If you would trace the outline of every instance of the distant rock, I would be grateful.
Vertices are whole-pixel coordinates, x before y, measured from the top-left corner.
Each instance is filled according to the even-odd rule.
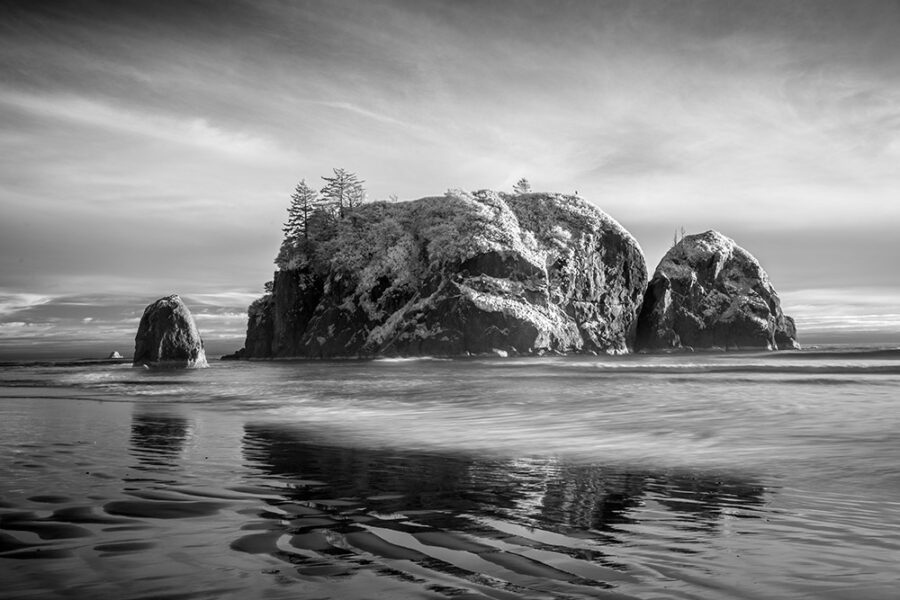
[[[121,359],[124,357],[117,351],[113,351],[108,355],[108,359]]]
[[[135,341],[135,348],[133,362],[133,366],[183,368],[208,367],[201,337],[190,312],[178,295],[171,295],[160,299],[146,307],[140,322]]]
[[[225,361],[229,361],[240,360],[246,358],[246,351],[243,347],[237,351],[229,354],[223,355],[220,358],[220,360]]]
[[[309,251],[293,257],[287,266],[275,274],[273,290],[249,306],[245,347],[231,358],[292,357],[318,358],[386,355],[430,355],[463,356],[471,354],[515,355],[561,352],[627,352],[633,346],[637,315],[647,280],[644,256],[635,239],[613,219],[591,204],[575,196],[530,193],[511,196],[488,191],[470,193],[454,191],[446,195],[399,203],[364,204],[335,224],[333,232]]]
[[[686,236],[668,251],[657,268],[648,286],[638,321],[636,347],[641,350],[692,349],[798,349],[794,320],[783,314],[778,296],[761,266],[753,256],[730,239],[715,231],[708,231],[701,234]]]

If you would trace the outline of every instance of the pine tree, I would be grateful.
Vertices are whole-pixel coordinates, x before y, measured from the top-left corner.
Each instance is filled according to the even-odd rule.
[[[318,199],[317,192],[309,187],[303,178],[296,186],[291,198],[291,203],[288,209],[288,218],[283,228],[285,236],[284,240],[294,246],[299,246],[302,239],[304,247],[309,245],[309,232],[310,216],[314,209]]]
[[[354,173],[349,173],[342,169],[333,169],[334,177],[321,177],[327,182],[321,193],[324,201],[331,205],[339,218],[343,218],[348,212],[365,201],[366,194],[361,181]]]
[[[347,209],[352,209],[357,207],[365,202],[367,198],[367,195],[360,181],[360,184],[351,188],[347,198]]]
[[[530,193],[532,190],[531,186],[528,180],[524,177],[518,180],[513,189],[515,194],[521,194]]]

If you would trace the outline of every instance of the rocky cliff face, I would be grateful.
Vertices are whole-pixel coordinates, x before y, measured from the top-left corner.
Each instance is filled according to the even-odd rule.
[[[273,291],[250,306],[244,357],[331,357],[389,355],[466,355],[496,351],[514,354],[558,352],[625,352],[633,346],[637,315],[647,280],[644,256],[634,238],[606,214],[578,197],[547,194],[500,195],[486,191],[473,194],[460,192],[403,203],[377,203],[361,206],[338,224],[335,234],[311,256],[302,257],[275,274]]]
[[[133,361],[134,366],[182,368],[208,367],[202,340],[190,312],[178,295],[170,295],[154,302],[146,307],[141,319],[135,339],[135,347]]]
[[[657,268],[648,286],[638,322],[636,346],[640,350],[692,348],[749,349],[799,349],[793,320],[783,314],[778,296],[764,271],[756,259],[732,240],[713,230],[700,234],[687,236],[668,251]]]

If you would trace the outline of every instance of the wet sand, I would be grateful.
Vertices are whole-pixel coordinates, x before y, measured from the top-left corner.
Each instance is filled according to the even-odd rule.
[[[893,598],[895,593],[895,559],[900,553],[900,502],[835,489],[811,490],[800,478],[745,468],[659,466],[550,454],[449,448],[451,439],[430,447],[381,442],[301,419],[286,420],[271,398],[252,409],[223,399],[210,403],[174,401],[172,395],[190,398],[186,381],[206,374],[141,383],[144,397],[122,399],[119,386],[98,401],[99,388],[29,388],[20,398],[8,389],[0,401],[0,564],[4,598],[66,597],[83,598],[498,598]],[[114,385],[141,378],[128,371]],[[171,393],[159,399],[159,387]]]
[[[296,597],[296,593],[335,598],[412,598],[635,597],[622,588],[640,585],[642,570],[615,557],[616,525],[628,521],[623,513],[637,504],[655,475],[618,473],[589,466],[561,465],[551,460],[515,461],[438,453],[399,453],[389,449],[342,448],[308,440],[315,433],[272,425],[241,424],[240,419],[213,419],[218,436],[202,438],[199,423],[171,408],[28,399],[17,404],[23,412],[42,404],[41,413],[63,411],[73,439],[15,444],[0,508],[0,556],[7,597],[26,597],[35,592],[83,597]],[[664,483],[682,491],[687,512],[672,518],[696,517],[702,528],[727,504],[753,518],[764,491],[752,482],[700,482],[703,492],[689,489],[698,481]],[[86,427],[129,432],[94,441],[80,438]]]

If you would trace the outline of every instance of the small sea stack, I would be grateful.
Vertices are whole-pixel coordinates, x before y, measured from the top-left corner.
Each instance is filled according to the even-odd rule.
[[[794,320],[783,314],[778,296],[760,262],[729,238],[713,230],[698,234],[686,236],[669,250],[659,264],[647,288],[637,325],[636,348],[642,350],[703,349],[741,350],[759,350],[798,349]]]
[[[208,366],[202,340],[192,316],[189,310],[178,295],[173,294],[158,300],[146,307],[140,322],[135,341],[133,367],[142,366],[156,368],[199,368]]]

